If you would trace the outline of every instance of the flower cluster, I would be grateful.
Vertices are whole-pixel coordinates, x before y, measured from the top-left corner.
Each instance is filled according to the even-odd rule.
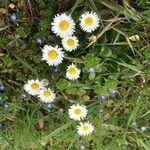
[[[68,114],[70,118],[75,120],[80,121],[84,119],[85,119],[86,116],[88,111],[87,110],[86,106],[77,104],[76,105],[74,104],[71,106],[70,107],[68,111]],[[88,135],[92,133],[94,131],[94,127],[89,121],[87,122],[80,122],[80,125],[77,126],[78,134],[80,134],[82,136]]]
[[[69,52],[70,52],[77,49],[79,45],[79,41],[75,35],[73,35],[75,31],[75,23],[71,16],[70,15],[62,14],[57,14],[54,18],[52,23],[51,24],[53,33],[62,38],[62,43],[63,49],[64,49]],[[60,47],[58,46],[45,45],[42,49],[42,60],[46,61],[46,63],[50,66],[56,66],[62,63],[64,57],[64,53]],[[91,32],[95,30],[99,25],[99,19],[96,13],[94,12],[86,12],[80,16],[80,23],[81,29],[87,32]],[[67,68],[66,74],[66,78],[67,78],[70,80],[74,80],[78,79],[80,74],[80,70],[73,64],[70,64]]]
[[[40,81],[39,80],[39,79],[34,80],[32,79],[33,80],[28,80],[26,84],[24,86],[25,91],[29,94],[33,96],[36,96],[37,95],[41,101],[46,102],[44,103],[49,103],[53,102],[56,97],[56,95],[53,90],[49,89],[51,88],[46,88],[47,84],[45,84],[44,80]]]
[[[62,48],[56,44],[55,46],[49,45],[44,45],[42,49],[42,60],[47,62],[46,63],[50,66],[56,66],[62,63],[65,53],[64,55],[63,49],[69,52],[71,52],[75,50],[79,47],[79,42],[78,38],[74,35],[75,31],[75,23],[71,16],[72,15],[61,14],[57,14],[54,18],[52,23],[51,24],[52,28],[52,32],[61,38],[61,43],[63,48]],[[48,103],[53,102],[56,96],[54,92],[49,88],[46,88],[44,82],[37,79],[38,80],[28,80],[26,84],[24,86],[25,91],[29,94],[34,96],[37,95],[40,99],[42,101]],[[80,16],[80,26],[83,31],[90,33],[94,31],[98,28],[99,24],[99,19],[96,13],[94,12],[86,12]],[[77,104],[76,105],[72,105],[69,110],[69,114],[70,118],[79,121],[83,120],[86,116],[87,115],[87,111],[86,106]],[[66,77],[70,80],[75,80],[79,78],[81,71],[81,70],[77,68],[75,64],[71,63],[66,69]],[[80,122],[80,125],[76,126],[79,134],[84,136],[90,134],[94,131],[94,126],[88,121],[86,122]],[[40,38],[37,42],[40,45],[44,44],[43,43]]]

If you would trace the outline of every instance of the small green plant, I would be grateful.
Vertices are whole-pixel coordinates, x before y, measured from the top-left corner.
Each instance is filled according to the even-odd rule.
[[[0,107],[0,149],[13,150],[29,149],[42,150],[46,149],[55,150],[81,150],[85,149],[90,150],[110,150],[139,149],[149,150],[150,146],[149,142],[150,138],[149,133],[149,112],[150,100],[149,92],[150,54],[149,17],[149,2],[141,0],[133,1],[123,0],[122,2],[116,1],[99,0],[55,1],[36,0],[20,1],[16,0],[12,1],[2,0],[0,3]]]

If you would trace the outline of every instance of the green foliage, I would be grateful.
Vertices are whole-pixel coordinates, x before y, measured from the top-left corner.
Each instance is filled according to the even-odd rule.
[[[0,85],[5,85],[5,92],[0,93],[1,100],[0,101],[0,149],[5,150],[14,150],[29,149],[42,150],[46,149],[57,150],[73,150],[80,149],[80,145],[84,145],[86,149],[91,150],[135,150],[146,150],[150,149],[149,141],[150,137],[149,130],[142,131],[140,127],[149,127],[150,101],[149,103],[150,83],[150,47],[149,43],[150,39],[149,29],[150,21],[149,17],[150,11],[150,5],[149,0],[137,0],[133,1],[129,0],[118,1],[112,0],[89,0],[85,1],[81,0],[74,1],[38,0],[39,1],[31,0],[12,0],[11,2],[7,0],[1,0],[0,5]],[[79,45],[78,49],[72,52],[68,52],[64,51],[65,57],[62,63],[56,67],[51,67],[41,60],[42,56],[41,50],[43,46],[39,46],[36,42],[36,38],[43,38],[44,44],[55,45],[62,47],[60,38],[55,36],[51,30],[51,23],[54,17],[58,13],[62,13],[71,14],[76,24],[76,30],[75,34],[79,40]],[[21,94],[25,92],[23,86],[28,79],[49,79],[49,87],[55,91],[57,97],[51,109],[44,103],[38,100],[39,98],[27,95],[27,99],[22,99]],[[85,137],[79,137],[76,127],[79,123],[69,118],[68,113],[69,106],[75,103],[85,104],[88,109],[88,114],[86,120],[92,122],[95,128],[94,133]],[[95,11],[100,19],[100,26],[94,33],[86,33],[82,31],[79,26],[79,16],[85,11],[91,11]],[[66,72],[67,66],[73,62],[81,71],[80,78],[70,82],[66,77]],[[16,11],[17,18],[16,22],[10,22],[10,15]],[[139,35],[139,40],[132,41],[128,38],[134,35]],[[105,96],[106,100],[99,100],[99,96]],[[95,72],[89,73],[89,68],[94,68]],[[117,95],[112,94],[113,89],[118,91]],[[3,104],[8,104],[8,109],[4,109]],[[10,8],[10,3],[14,4],[15,8]],[[92,37],[97,38],[92,41],[88,41]],[[99,111],[103,109],[104,113]],[[53,71],[57,69],[58,72]]]

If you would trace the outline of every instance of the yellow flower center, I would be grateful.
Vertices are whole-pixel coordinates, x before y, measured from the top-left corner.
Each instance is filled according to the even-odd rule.
[[[35,83],[32,83],[31,87],[34,91],[35,90],[39,89],[39,84]]]
[[[65,20],[64,20],[60,22],[59,26],[60,30],[64,31],[68,29],[69,27],[69,23]]]
[[[86,125],[85,124],[82,128],[83,131],[88,131],[89,127]]]
[[[67,41],[67,44],[70,46],[74,46],[75,42],[73,39],[69,38]]]
[[[49,91],[44,91],[43,95],[46,97],[47,97],[51,96],[51,92]]]
[[[74,112],[76,115],[81,115],[81,110],[79,109],[75,109]]]
[[[93,21],[94,23],[93,18],[89,17],[88,17],[85,19],[85,24],[89,26],[93,25]]]
[[[48,55],[50,59],[56,59],[58,55],[56,51],[54,50],[52,50],[48,52]]]
[[[76,69],[72,67],[73,68],[71,68],[68,70],[69,74],[74,75],[76,74]]]

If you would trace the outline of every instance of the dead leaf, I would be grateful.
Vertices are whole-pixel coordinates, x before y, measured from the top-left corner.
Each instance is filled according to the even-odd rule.
[[[39,128],[42,129],[44,128],[45,124],[44,120],[42,119],[40,119],[38,125],[39,123]]]
[[[2,14],[6,14],[7,12],[7,10],[3,8],[0,8],[0,13]]]

